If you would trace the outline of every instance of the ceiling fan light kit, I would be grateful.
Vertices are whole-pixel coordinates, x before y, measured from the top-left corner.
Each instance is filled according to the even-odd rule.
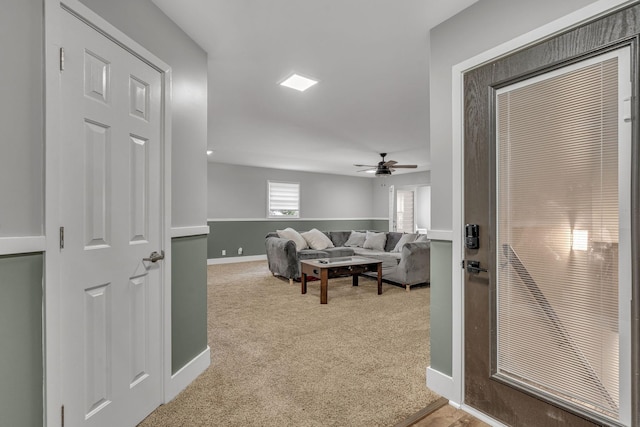
[[[354,164],[354,166],[359,167],[365,167],[370,169],[365,169],[357,172],[375,173],[375,177],[386,177],[391,175],[398,168],[417,168],[417,165],[400,165],[394,160],[385,161],[386,153],[380,153],[382,160],[376,165],[372,165]]]

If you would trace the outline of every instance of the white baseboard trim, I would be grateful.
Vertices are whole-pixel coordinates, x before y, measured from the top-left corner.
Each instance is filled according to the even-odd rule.
[[[165,388],[165,403],[167,403],[173,399],[202,373],[208,368],[211,362],[210,352],[210,348],[208,345],[207,348],[172,376]]]
[[[388,221],[388,218],[336,218],[330,217],[332,218],[208,218],[206,222],[262,222],[285,221],[299,222],[310,221],[357,221],[380,220]]]
[[[450,400],[454,399],[454,382],[453,378],[433,369],[429,366],[426,371],[426,381],[427,387],[436,393]]]
[[[235,263],[267,260],[266,254],[264,255],[245,256],[235,257],[215,258],[207,260],[207,265],[213,265]]]
[[[176,227],[171,228],[171,238],[184,237],[194,236],[201,235],[206,235],[210,233],[208,224],[203,226]]]
[[[23,237],[6,237],[0,238],[0,255],[6,255],[26,253],[43,252],[46,250],[46,238],[43,236],[27,236]]]

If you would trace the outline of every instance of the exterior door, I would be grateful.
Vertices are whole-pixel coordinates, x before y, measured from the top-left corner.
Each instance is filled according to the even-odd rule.
[[[621,27],[629,13],[638,14],[637,6],[631,11],[622,11],[464,73],[464,223],[479,225],[477,243],[471,226],[465,239],[464,334],[464,403],[512,426],[539,426],[631,425],[632,365],[631,324],[630,320],[632,280],[630,203],[632,158],[631,145],[631,57],[638,28]],[[592,85],[592,93],[554,110],[565,98]],[[572,87],[561,82],[586,73],[589,69],[594,79]],[[603,337],[592,347],[585,347],[581,338],[591,339],[596,332]],[[611,374],[605,369],[612,358],[621,362]],[[572,287],[582,280],[594,286],[583,288]],[[572,323],[568,314],[583,316],[578,323]],[[589,150],[601,160],[585,160]],[[615,83],[601,83],[613,72]],[[606,312],[612,312],[617,323],[607,321]],[[509,102],[520,102],[521,109],[509,108]],[[520,143],[508,140],[519,131]],[[587,383],[595,384],[588,392],[580,388]],[[505,286],[510,281],[523,285],[519,288]],[[510,303],[510,317],[505,315],[504,306]],[[568,125],[569,115],[579,123]],[[612,110],[602,107],[608,102],[613,104]],[[604,285],[594,293],[596,282]],[[530,98],[517,101],[520,95]]]
[[[161,253],[162,243],[161,171],[162,135],[161,74],[156,70],[69,12],[63,10],[60,15],[63,32],[64,69],[61,73],[62,110],[61,114],[62,142],[60,163],[61,225],[61,327],[61,376],[65,426],[134,426],[159,405],[162,398],[161,289],[163,262],[146,260],[153,251]]]

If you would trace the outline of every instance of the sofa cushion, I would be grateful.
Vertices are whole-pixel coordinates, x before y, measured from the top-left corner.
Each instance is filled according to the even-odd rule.
[[[383,251],[376,251],[360,248],[354,248],[354,249],[356,255],[379,260],[383,261],[382,265],[383,269],[397,266],[399,262],[401,257],[401,253],[391,253]]]
[[[388,232],[387,239],[384,250],[387,252],[392,252],[395,247],[404,234],[405,233],[397,232]]]
[[[301,233],[302,237],[304,238],[311,249],[320,250],[334,246],[331,240],[325,234],[315,228],[309,231]]]
[[[328,232],[330,238],[335,247],[341,247],[346,246],[345,244],[349,238],[351,233],[350,231],[332,231]]]
[[[400,252],[405,243],[409,243],[413,242],[417,238],[418,234],[409,233],[407,234],[403,234],[402,236],[394,248],[393,248],[391,252]]]
[[[321,258],[328,258],[329,254],[325,251],[310,249],[306,249],[299,252],[298,253],[298,260],[316,259]]]
[[[332,248],[328,248],[324,249],[324,252],[328,253],[329,258],[344,257],[353,256],[354,254],[354,249],[346,247],[336,247]]]
[[[368,231],[366,233],[366,239],[362,247],[365,249],[370,249],[380,251],[384,251],[385,247],[386,240],[387,238],[386,233],[382,232],[379,233]]]
[[[416,242],[428,242],[430,241],[427,234],[419,234],[415,240],[413,241]]]
[[[293,240],[296,246],[296,250],[299,251],[308,248],[308,245],[305,239],[295,230],[289,227],[283,230],[277,230],[277,235],[281,238],[287,239],[289,240]]]
[[[347,240],[344,244],[344,246],[351,247],[363,247],[363,245],[366,239],[366,232],[363,232],[351,231],[349,236]]]

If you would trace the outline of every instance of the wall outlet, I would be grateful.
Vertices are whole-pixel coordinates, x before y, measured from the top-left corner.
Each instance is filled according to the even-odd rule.
[[[223,249],[222,252],[222,256],[226,256],[226,250]]]
[[[238,255],[242,255],[243,251],[243,248],[241,247],[239,248],[238,249]]]

